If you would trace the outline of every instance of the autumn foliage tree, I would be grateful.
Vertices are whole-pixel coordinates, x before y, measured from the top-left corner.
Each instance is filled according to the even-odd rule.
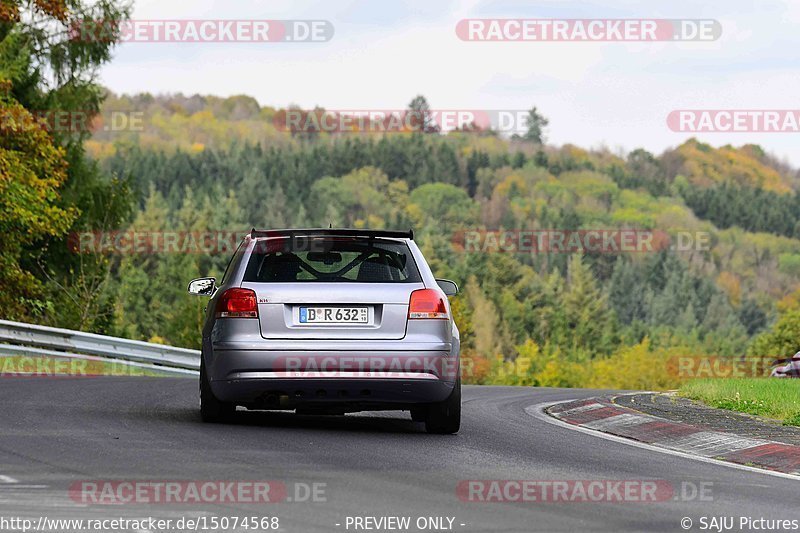
[[[100,40],[76,38],[75,29],[100,22],[127,18],[128,6],[108,0],[93,2],[77,0],[1,0],[0,5],[0,227],[4,237],[0,247],[0,316],[8,318],[31,319],[77,327],[96,327],[93,318],[99,314],[94,309],[99,283],[86,282],[90,279],[104,280],[107,264],[100,260],[89,264],[69,253],[66,246],[67,231],[96,226],[99,220],[118,225],[126,215],[130,204],[119,184],[101,175],[96,165],[84,157],[83,144],[91,133],[86,127],[63,126],[54,119],[55,115],[75,116],[79,113],[87,117],[87,124],[98,111],[103,97],[101,88],[96,84],[97,68],[108,59],[119,32],[115,30]],[[67,317],[78,317],[76,322],[65,322]]]
[[[0,114],[0,232],[3,236],[0,242],[0,306],[5,316],[19,319],[30,315],[31,307],[41,305],[42,283],[20,263],[24,248],[48,236],[58,236],[67,231],[76,216],[75,210],[62,208],[57,205],[58,191],[67,178],[65,150],[56,145],[43,127],[30,112],[16,102],[9,94],[10,80],[0,77]]]

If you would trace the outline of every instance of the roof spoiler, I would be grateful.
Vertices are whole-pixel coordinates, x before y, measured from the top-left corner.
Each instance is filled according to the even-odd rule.
[[[407,238],[413,240],[414,236],[413,229],[407,231],[385,230],[353,229],[327,228],[293,229],[260,230],[253,228],[250,232],[251,239],[269,237],[321,236],[337,236],[378,238],[382,237],[387,238]]]

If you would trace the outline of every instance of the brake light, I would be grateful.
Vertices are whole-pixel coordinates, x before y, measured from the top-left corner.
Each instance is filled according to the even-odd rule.
[[[221,295],[217,303],[215,316],[218,318],[258,318],[258,312],[255,293],[252,289],[234,288],[230,288]]]
[[[433,289],[420,289],[412,292],[410,298],[408,319],[447,319],[448,315],[445,303],[444,298],[440,292]]]

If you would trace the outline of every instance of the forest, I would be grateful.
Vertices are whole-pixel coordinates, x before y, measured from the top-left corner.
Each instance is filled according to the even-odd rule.
[[[480,126],[445,132],[423,126],[402,132],[285,130],[275,120],[288,109],[266,106],[247,96],[113,94],[98,85],[91,73],[108,58],[113,42],[64,43],[28,30],[12,18],[0,24],[0,130],[0,229],[6,237],[0,244],[0,317],[194,348],[198,348],[204,302],[185,293],[188,280],[202,276],[221,276],[231,253],[230,247],[185,251],[85,250],[75,246],[83,236],[117,232],[239,235],[256,228],[312,227],[411,228],[437,276],[457,280],[462,292],[451,301],[463,342],[464,379],[467,383],[652,389],[676,387],[684,377],[674,364],[682,357],[710,356],[727,359],[788,357],[800,348],[800,173],[755,145],[716,147],[693,138],[660,154],[549,144],[546,139],[547,119],[533,107],[526,134],[510,136]],[[478,230],[637,231],[694,236],[703,246],[667,246],[645,252],[501,252],[465,250],[456,243],[459,233]],[[88,128],[59,128],[41,118],[41,110],[81,111],[101,120]],[[112,2],[99,2],[89,7],[108,20],[122,17]],[[409,111],[425,113],[431,108],[423,96],[409,95]],[[111,116],[128,116],[125,127],[97,127]],[[56,2],[40,16],[62,20]],[[45,85],[42,65],[55,77]]]
[[[676,357],[706,355],[740,358],[748,354],[778,358],[793,353],[795,346],[780,337],[781,328],[799,305],[800,242],[794,232],[796,172],[770,158],[755,146],[715,148],[693,139],[658,156],[639,149],[626,155],[505,138],[492,131],[308,134],[276,131],[272,118],[275,112],[246,97],[108,96],[103,109],[142,114],[142,130],[96,134],[85,143],[93,165],[115,185],[115,195],[105,201],[124,205],[125,217],[83,231],[173,232],[194,236],[209,233],[242,234],[250,228],[323,227],[412,228],[437,275],[458,280],[463,290],[453,303],[464,344],[466,380],[471,382],[558,386],[670,387],[683,378],[668,363]],[[38,316],[60,325],[182,346],[198,347],[203,303],[184,293],[187,279],[222,273],[233,248],[228,246],[205,252],[193,250],[140,253],[117,249],[70,251],[86,276],[63,280],[64,286],[77,283],[84,296]],[[466,230],[539,230],[632,229],[707,236],[707,246],[676,250],[666,247],[646,253],[498,253],[461,250],[455,236]]]

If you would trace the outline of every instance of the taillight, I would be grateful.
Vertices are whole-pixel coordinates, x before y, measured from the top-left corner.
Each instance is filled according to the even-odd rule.
[[[215,316],[218,318],[258,318],[258,312],[255,293],[252,289],[234,288],[230,288],[221,294],[217,304]]]
[[[410,298],[408,319],[447,319],[448,315],[445,303],[444,298],[440,292],[433,289],[420,289],[412,292]]]

